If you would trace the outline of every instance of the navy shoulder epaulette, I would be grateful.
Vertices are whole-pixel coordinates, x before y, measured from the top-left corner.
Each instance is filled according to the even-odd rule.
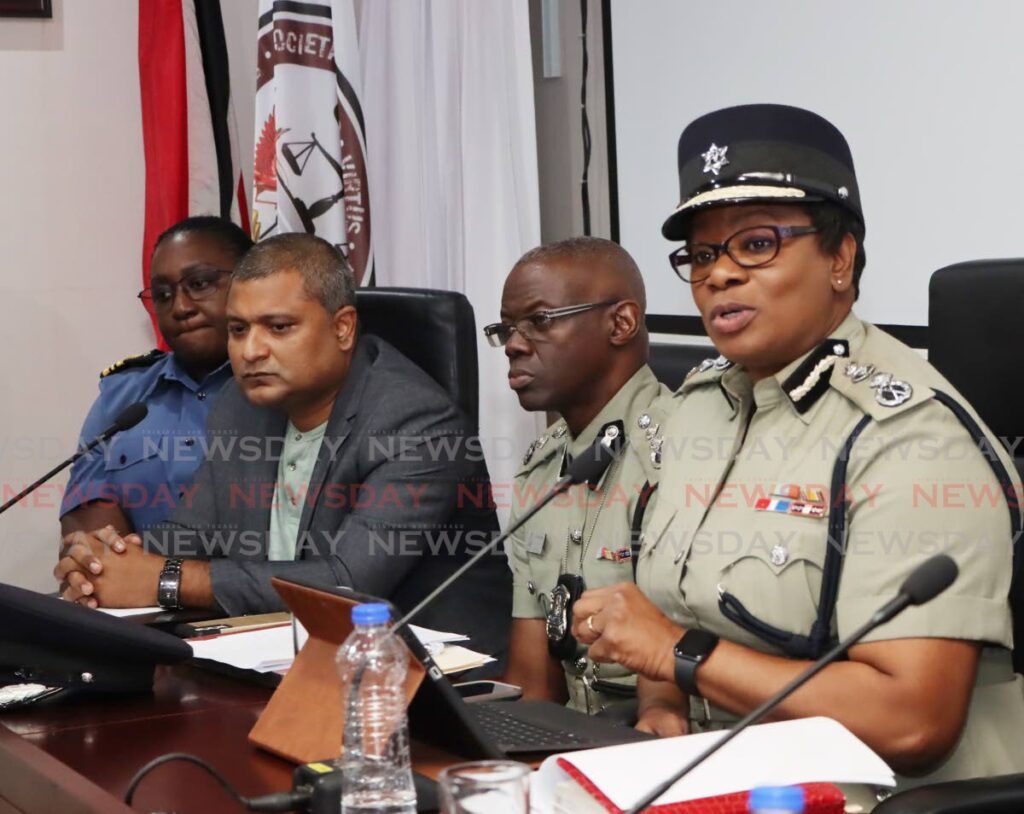
[[[127,357],[115,363],[103,370],[100,374],[101,379],[106,377],[129,369],[149,367],[162,359],[166,354],[166,352],[158,349],[154,349],[148,353]]]

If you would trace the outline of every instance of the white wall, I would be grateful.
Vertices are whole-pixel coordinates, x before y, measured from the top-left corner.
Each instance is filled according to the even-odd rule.
[[[867,225],[867,264],[858,313],[877,322],[924,325],[927,320],[927,281],[934,269],[963,260],[1024,255],[1022,186],[1024,182],[1024,121],[1017,91],[1024,77],[1024,50],[1020,46],[1024,7],[1018,0],[862,0],[852,3],[794,0],[758,3],[741,0],[696,3],[673,0],[613,0],[612,21],[621,240],[645,272],[653,312],[696,314],[687,288],[677,282],[665,258],[672,246],[660,236],[660,225],[679,199],[675,152],[678,135],[688,121],[709,110],[735,104],[770,101],[805,106],[829,118],[849,139],[857,168]]]
[[[141,285],[140,261],[144,198],[144,172],[137,59],[137,4],[126,0],[55,0],[53,21],[0,20],[0,156],[4,193],[0,203],[0,381],[0,503],[72,451],[81,422],[96,393],[98,371],[115,360],[153,347],[149,322],[135,296]],[[0,581],[41,589],[54,588],[50,575],[58,540],[58,507],[66,473],[0,518]],[[255,82],[256,0],[226,0],[223,5],[233,81],[238,96],[240,149],[246,166],[251,163],[253,134],[251,89]]]

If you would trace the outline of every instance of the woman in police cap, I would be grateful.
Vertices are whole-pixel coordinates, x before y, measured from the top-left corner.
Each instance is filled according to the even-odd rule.
[[[892,598],[911,570],[939,551],[952,555],[961,572],[951,587],[927,605],[909,609],[849,650],[848,659],[832,664],[778,708],[777,719],[827,715],[846,725],[902,774],[940,780],[1024,771],[1024,689],[1011,664],[1012,628],[1009,600],[1013,541],[1020,532],[1020,482],[1003,449],[956,390],[918,354],[852,313],[864,264],[864,222],[850,150],[840,131],[815,113],[779,105],[750,105],[715,111],[696,120],[681,133],[678,157],[682,201],[663,226],[664,237],[685,244],[669,256],[675,272],[688,285],[719,356],[694,368],[682,386],[680,407],[664,431],[659,504],[646,520],[637,582],[585,593],[576,606],[574,632],[596,660],[616,661],[641,674],[639,727],[664,735],[726,726],[764,701]]]

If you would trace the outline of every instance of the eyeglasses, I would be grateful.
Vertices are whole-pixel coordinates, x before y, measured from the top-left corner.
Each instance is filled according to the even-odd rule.
[[[685,282],[697,284],[707,279],[723,251],[738,265],[745,268],[755,268],[768,264],[778,256],[783,239],[816,233],[818,228],[810,226],[781,226],[768,225],[744,228],[720,244],[696,243],[679,248],[669,255],[669,261],[677,275]]]
[[[178,283],[158,283],[140,291],[137,295],[140,300],[147,305],[151,303],[157,309],[162,310],[170,307],[176,297],[179,285],[190,300],[195,302],[210,298],[220,287],[220,278],[224,275],[231,275],[231,270],[212,269],[195,272],[184,277]]]
[[[583,313],[598,308],[614,304],[619,301],[614,299],[593,303],[565,306],[560,308],[537,311],[511,323],[500,322],[487,325],[482,330],[492,347],[503,347],[511,337],[513,332],[518,332],[522,338],[531,341],[541,339],[551,326],[554,320]]]

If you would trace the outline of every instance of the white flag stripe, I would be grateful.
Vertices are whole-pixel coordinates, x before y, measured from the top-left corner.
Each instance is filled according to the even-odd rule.
[[[220,214],[220,189],[216,151],[196,16],[194,0],[182,0],[182,16],[184,31],[188,144],[188,168],[189,214]]]

